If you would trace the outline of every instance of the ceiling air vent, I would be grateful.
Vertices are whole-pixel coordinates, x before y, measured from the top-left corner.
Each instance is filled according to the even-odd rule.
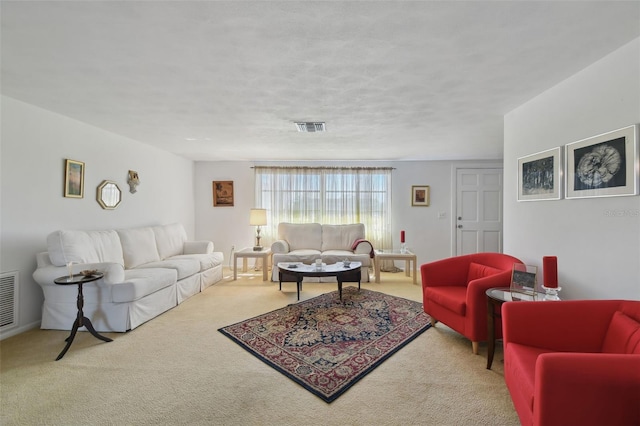
[[[326,131],[325,124],[324,122],[297,122],[296,125],[298,132],[324,132]]]

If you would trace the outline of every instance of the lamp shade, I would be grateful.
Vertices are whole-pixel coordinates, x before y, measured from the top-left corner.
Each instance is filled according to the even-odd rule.
[[[267,213],[266,209],[251,208],[250,213],[250,225],[255,226],[259,226],[266,225],[267,223]]]

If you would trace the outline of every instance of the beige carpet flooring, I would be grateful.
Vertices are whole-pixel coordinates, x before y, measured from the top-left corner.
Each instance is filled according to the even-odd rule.
[[[230,271],[225,271],[225,279],[173,309],[128,333],[106,333],[114,342],[104,343],[85,332],[79,333],[63,360],[53,361],[64,346],[67,331],[31,330],[0,342],[1,360],[0,371],[1,425],[313,425],[519,425],[504,381],[501,348],[496,354],[493,370],[486,370],[486,345],[480,345],[480,355],[472,355],[470,342],[441,324],[428,330],[376,368],[335,401],[328,404],[265,364],[217,331],[222,327],[296,302],[295,284],[283,284],[283,292],[278,291],[278,283],[262,282],[260,272],[244,273],[234,282]],[[383,273],[381,284],[363,283],[364,288],[421,301],[421,289],[401,273]],[[303,286],[302,300],[338,289],[335,283],[308,283]]]

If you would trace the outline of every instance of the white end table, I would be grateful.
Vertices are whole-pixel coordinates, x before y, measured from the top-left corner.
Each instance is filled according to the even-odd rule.
[[[405,260],[405,270],[406,276],[410,276],[411,262],[413,262],[413,284],[417,284],[417,256],[408,250],[401,251],[398,249],[391,250],[389,249],[385,250],[375,250],[375,256],[374,260],[375,268],[375,282],[380,284],[380,267],[383,260]]]
[[[255,251],[250,247],[248,248],[244,248],[238,251],[234,252],[233,260],[234,280],[237,280],[237,259],[242,257],[243,265],[242,272],[247,272],[247,259],[250,258],[258,259],[262,259],[263,281],[267,281],[269,268],[271,264],[271,255],[272,253],[270,248],[264,248],[259,251]]]

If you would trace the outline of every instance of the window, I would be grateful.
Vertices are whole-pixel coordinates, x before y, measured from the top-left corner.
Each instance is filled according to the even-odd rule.
[[[267,209],[268,224],[264,229],[264,236],[267,241],[274,241],[277,236],[277,225],[281,222],[335,224],[364,223],[367,237],[376,247],[391,247],[390,211],[391,203],[391,168],[369,168],[259,167],[255,167],[256,206]]]

